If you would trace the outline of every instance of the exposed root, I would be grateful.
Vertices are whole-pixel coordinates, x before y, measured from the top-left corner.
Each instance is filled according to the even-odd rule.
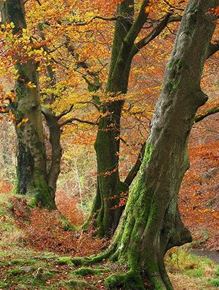
[[[98,254],[100,255],[95,255],[88,257],[78,257],[72,258],[72,263],[76,266],[90,265],[101,262],[102,261],[110,257],[111,254],[114,248],[113,247],[109,247],[107,250],[102,253]]]
[[[138,272],[130,271],[126,273],[116,274],[114,274],[108,277],[105,281],[105,285],[107,289],[114,290],[118,289],[129,290],[144,290],[146,289],[141,276]]]
[[[74,274],[78,276],[96,275],[100,274],[104,272],[108,272],[109,270],[110,269],[99,268],[83,267],[80,268],[72,272]]]
[[[166,281],[161,277],[160,273],[154,273],[154,274],[149,276],[149,279],[153,286],[153,289],[158,290],[173,290],[173,289],[172,285],[168,283],[167,285]]]

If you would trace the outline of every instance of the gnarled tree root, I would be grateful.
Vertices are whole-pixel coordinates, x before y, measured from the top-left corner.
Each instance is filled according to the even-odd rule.
[[[130,270],[126,273],[114,274],[105,279],[105,284],[106,288],[112,290],[120,289],[129,290],[144,290],[146,289],[141,276],[138,272],[135,272]]]
[[[92,275],[96,275],[106,272],[110,271],[108,270],[110,269],[100,268],[96,268],[86,267],[82,267],[72,272],[74,274],[77,276],[81,276],[84,277],[82,276]]]
[[[110,257],[110,256],[114,249],[114,247],[110,247],[105,251],[99,254],[100,255],[95,255],[88,257],[75,257],[71,259],[72,263],[76,266],[90,265],[101,262],[102,261]]]

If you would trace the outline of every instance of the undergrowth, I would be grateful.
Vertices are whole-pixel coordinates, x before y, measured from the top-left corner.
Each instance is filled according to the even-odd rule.
[[[77,256],[85,256],[97,253],[107,246],[107,241],[95,239],[88,233],[84,234],[77,230],[78,226],[71,226],[67,219],[57,211],[51,212],[33,207],[31,200],[8,193],[6,194],[0,194],[0,289],[83,289],[106,289],[104,282],[109,275],[121,271],[120,266],[112,263],[104,263],[90,267],[77,268],[72,262],[72,257]],[[166,263],[172,281],[176,290],[187,289],[199,290],[203,289],[217,289],[219,282],[219,269],[211,260],[194,256],[184,247],[179,249],[170,251],[166,257]]]

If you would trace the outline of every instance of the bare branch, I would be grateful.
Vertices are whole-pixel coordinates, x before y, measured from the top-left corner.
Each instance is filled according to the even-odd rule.
[[[94,122],[86,120],[82,120],[78,118],[72,117],[74,118],[67,119],[67,120],[62,122],[60,125],[60,127],[64,127],[63,126],[72,124],[73,122],[77,122],[85,124],[93,125],[97,126],[98,124],[98,122]]]
[[[209,116],[213,115],[214,114],[219,113],[219,106],[217,106],[215,107],[210,109],[206,112],[203,114],[197,115],[195,118],[194,124],[195,123],[197,123],[201,121]]]
[[[37,3],[41,6],[42,6],[41,2],[39,1],[41,0],[36,0]],[[23,3],[25,5],[28,1],[29,3],[29,0],[25,0]]]
[[[167,0],[163,0],[171,9],[175,10],[184,11],[184,9],[182,8],[176,7],[173,5]]]
[[[68,114],[73,110],[74,106],[75,105],[71,105],[69,108],[69,109],[64,110],[64,111],[57,116],[56,115],[57,120],[59,120],[64,116]]]
[[[139,13],[136,19],[133,23],[127,35],[124,40],[125,44],[126,42],[127,48],[130,44],[132,46],[142,28],[146,22],[148,17],[149,11],[147,11],[146,7],[148,6],[150,1],[148,0],[144,0],[142,3]]]
[[[115,21],[120,18],[124,16],[118,16],[120,15],[113,17],[108,17],[96,16],[92,17],[89,21],[82,22],[78,22],[74,23],[73,24],[77,26],[84,26],[89,24],[95,20],[97,19],[105,21]]]
[[[218,42],[213,44],[212,42],[209,46],[207,57],[208,58],[209,58],[213,55],[218,51],[219,51],[219,40]]]
[[[146,145],[146,143],[143,143],[137,159],[135,163],[128,174],[124,182],[126,185],[130,186],[132,182],[136,176],[138,172],[142,162],[142,158],[143,158]]]
[[[75,52],[75,49],[71,42],[71,39],[67,36],[65,36],[65,42],[64,44],[66,48],[70,54],[75,60],[76,62],[76,66],[75,70],[80,73],[81,73],[83,78],[86,82],[88,85],[89,92],[90,91],[98,91],[98,90],[101,86],[99,78],[99,72],[95,72],[90,70],[90,66],[87,60],[80,60],[79,54]],[[79,71],[82,67],[86,73],[86,74]],[[89,77],[93,80],[91,82],[88,77]]]
[[[100,110],[100,106],[93,101],[80,101],[82,102],[77,102],[77,104],[90,104],[94,106],[99,112]]]
[[[168,12],[163,18],[149,34],[137,43],[135,45],[132,51],[132,55],[134,55],[139,52],[138,51],[144,47],[153,40],[166,28],[168,23],[177,22],[181,21],[181,16],[174,16],[172,12]]]
[[[40,1],[41,0],[36,0],[37,3],[41,6],[42,5]]]

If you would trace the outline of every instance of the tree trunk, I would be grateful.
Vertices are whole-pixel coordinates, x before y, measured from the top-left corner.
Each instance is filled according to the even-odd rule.
[[[124,0],[118,7],[118,17],[116,23],[109,75],[106,92],[111,94],[109,95],[115,99],[110,101],[102,106],[102,110],[103,116],[100,121],[95,145],[97,160],[97,192],[90,219],[94,221],[94,225],[97,231],[100,236],[108,236],[112,235],[118,225],[123,208],[119,207],[120,195],[121,192],[127,192],[129,185],[120,181],[119,172],[120,136],[120,124],[121,116],[124,100],[116,100],[120,93],[126,94],[128,89],[128,84],[133,56],[140,50],[136,45],[135,41],[147,19],[149,10],[145,9],[150,5],[150,0],[143,0],[140,8],[134,21],[134,12],[135,2],[132,0]],[[170,14],[169,14],[165,19],[165,26],[167,22]],[[154,39],[159,33],[155,33],[151,39]]]
[[[41,111],[40,100],[38,75],[37,70],[37,65],[35,61],[30,59],[23,63],[22,64],[18,58],[15,67],[18,73],[15,90],[16,94],[16,110],[15,114],[16,120],[16,128],[18,143],[18,150],[23,150],[18,152],[18,161],[17,176],[19,180],[18,183],[18,193],[25,193],[31,186],[32,192],[36,198],[36,202],[45,207],[51,208],[55,208],[55,202],[48,184],[46,165],[46,153],[45,149]],[[15,26],[12,33],[22,35],[22,29],[26,28],[26,24],[23,3],[21,0],[8,0],[4,3],[3,14],[6,21],[13,22]],[[25,167],[28,163],[28,168]]]
[[[51,154],[51,160],[50,165],[49,163],[47,167],[48,173],[48,184],[51,189],[52,189],[53,196],[55,199],[55,194],[56,190],[58,177],[60,173],[61,161],[62,156],[61,139],[61,128],[58,122],[58,119],[52,111],[48,109],[42,107],[42,111],[45,117],[49,131],[49,139],[52,151]]]
[[[155,289],[160,290],[173,289],[164,266],[164,256],[168,249],[191,241],[191,236],[189,232],[184,226],[181,220],[178,208],[178,194],[183,177],[189,166],[189,160],[187,150],[188,139],[194,120],[197,109],[207,101],[207,96],[201,91],[200,82],[204,63],[206,58],[210,40],[215,28],[215,16],[209,12],[219,4],[219,0],[190,0],[184,15],[177,37],[174,49],[166,71],[163,89],[152,123],[151,133],[147,143],[142,164],[138,174],[131,189],[125,211],[114,237],[111,247],[105,252],[104,257],[110,256],[111,260],[116,260],[128,266],[130,270],[125,274],[109,276],[106,281],[107,289],[147,289],[143,282],[144,278],[148,279]],[[95,260],[100,260],[100,256]]]
[[[33,178],[32,173],[33,175],[34,162],[30,151],[28,147],[23,144],[21,140],[18,140],[17,149],[17,169],[16,167],[17,173],[17,179],[16,192],[20,194],[25,194],[32,191],[33,184],[32,183]]]
[[[120,100],[116,100],[102,105],[102,112],[104,115],[100,120],[95,145],[97,160],[97,191],[89,221],[92,220],[94,226],[98,235],[101,236],[111,236],[117,227],[121,214],[121,209],[117,208],[120,197],[120,192],[124,190],[123,185],[120,181],[119,174],[119,162],[120,140],[120,127],[121,113],[124,101]],[[134,4],[133,0],[128,0],[121,3],[118,7],[118,13],[121,17],[116,22],[110,68],[107,86],[106,93],[110,93],[115,97],[120,93],[127,93],[129,75],[131,66],[131,59],[127,60],[130,51],[125,49],[123,42],[132,25],[134,10]]]

